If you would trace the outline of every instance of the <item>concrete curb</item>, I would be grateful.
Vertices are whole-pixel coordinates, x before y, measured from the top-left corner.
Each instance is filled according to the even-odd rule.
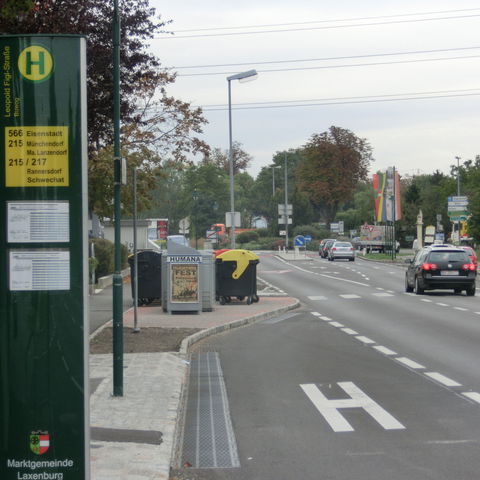
[[[301,302],[297,299],[295,299],[295,303],[269,312],[261,313],[251,317],[249,317],[234,321],[230,323],[209,328],[196,333],[184,339],[181,344],[179,352],[182,355],[186,355],[190,346],[199,341],[207,337],[235,328],[265,320],[281,314],[299,307]]]

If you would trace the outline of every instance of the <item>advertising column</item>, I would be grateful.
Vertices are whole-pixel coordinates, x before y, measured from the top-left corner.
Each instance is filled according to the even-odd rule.
[[[0,476],[1,480],[38,479],[80,480],[89,479],[88,391],[87,248],[86,192],[87,142],[86,115],[86,40],[79,36],[14,36],[0,36],[0,357]]]

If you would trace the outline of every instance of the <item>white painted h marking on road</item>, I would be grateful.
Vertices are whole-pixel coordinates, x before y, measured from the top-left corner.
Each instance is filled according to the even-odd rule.
[[[351,425],[339,411],[342,408],[362,408],[369,414],[386,430],[394,430],[405,429],[405,427],[377,403],[367,395],[352,382],[338,382],[338,385],[351,397],[347,399],[330,399],[326,398],[315,384],[301,384],[300,386],[317,409],[323,416],[335,432],[344,432],[355,431]]]

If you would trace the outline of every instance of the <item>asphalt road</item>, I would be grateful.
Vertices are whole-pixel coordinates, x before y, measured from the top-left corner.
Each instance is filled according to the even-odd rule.
[[[193,459],[182,458],[194,467],[178,471],[193,479],[269,479],[402,480],[470,480],[479,477],[480,465],[480,373],[478,369],[480,333],[480,298],[454,295],[449,292],[433,292],[420,296],[404,293],[404,270],[400,267],[362,261],[333,263],[322,259],[288,264],[272,256],[262,255],[258,275],[303,302],[302,307],[288,315],[213,337],[200,344],[195,355],[217,351],[228,403],[234,439],[228,448],[236,447],[239,463],[235,468],[196,468]]]

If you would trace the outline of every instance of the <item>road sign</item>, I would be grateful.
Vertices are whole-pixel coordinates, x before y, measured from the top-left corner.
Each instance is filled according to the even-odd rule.
[[[462,215],[454,215],[449,217],[450,219],[450,221],[464,221],[468,220],[468,215],[466,214]]]
[[[241,226],[241,217],[240,212],[233,212],[233,217],[234,225],[236,228]],[[232,213],[230,212],[226,212],[225,215],[225,226],[228,228],[232,227]]]
[[[2,355],[0,375],[0,479],[5,480],[29,478],[84,480],[90,479],[88,397],[88,283],[87,177],[86,39],[80,36],[53,35],[11,36],[0,37],[0,90],[0,144],[4,175],[0,175],[0,200],[4,213],[0,215],[0,228],[5,234],[0,237],[0,348]]]
[[[278,218],[278,224],[280,225],[284,225],[285,223],[285,217],[283,216]],[[287,218],[287,222],[289,225],[292,224],[292,219],[293,218],[289,217]]]
[[[312,240],[312,236],[310,235],[305,235],[304,238],[305,238],[305,242],[311,242]]]
[[[285,204],[278,204],[278,214],[280,215],[284,215],[285,213]],[[292,216],[293,208],[292,204],[287,204],[287,214]]]
[[[299,235],[294,238],[294,246],[302,247],[305,246],[305,237],[301,235]]]

